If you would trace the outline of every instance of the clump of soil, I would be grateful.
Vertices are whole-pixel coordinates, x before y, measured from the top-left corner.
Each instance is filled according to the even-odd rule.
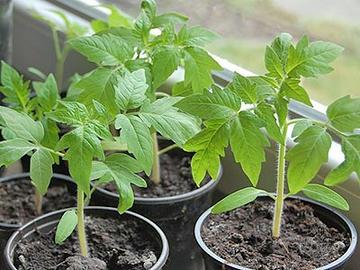
[[[94,217],[86,217],[86,231],[88,238],[88,242],[89,252],[93,262],[99,264],[99,270],[106,264],[108,270],[145,270],[149,269],[155,264],[160,253],[160,246],[149,233],[148,229],[148,225],[142,221],[136,220],[133,218],[124,216],[122,219]],[[77,237],[75,233],[61,245],[56,245],[54,241],[55,235],[55,230],[45,234],[36,233],[35,237],[23,241],[19,243],[15,250],[14,259],[15,266],[20,270],[50,270],[48,269],[60,270],[64,269],[64,264],[68,266],[80,265],[84,266],[88,264],[90,260],[85,260],[79,255],[79,251]],[[92,268],[68,268],[71,269],[94,269]]]
[[[187,156],[173,155],[167,154],[160,155],[161,172],[160,170],[161,182],[159,185],[155,185],[144,173],[139,175],[146,180],[148,184],[148,188],[138,188],[134,187],[135,195],[139,197],[150,197],[148,198],[174,196],[187,193],[197,189],[197,188],[192,177],[190,162],[191,162],[191,157]],[[116,186],[112,183],[106,185],[104,189],[117,193]],[[202,183],[206,183],[210,180],[208,178]]]
[[[281,238],[274,241],[271,233],[274,203],[266,200],[259,200],[245,206],[229,212],[218,215],[210,215],[202,229],[202,237],[207,246],[216,254],[227,261],[237,265],[260,270],[305,270],[314,269],[332,262],[344,254],[350,245],[350,236],[345,232],[340,232],[335,228],[329,227],[314,215],[314,209],[309,205],[298,200],[289,200],[285,202]]]
[[[30,179],[21,179],[2,183],[0,183],[0,222],[11,224],[24,224],[38,216],[36,212],[34,200],[35,188],[31,183]],[[48,192],[44,197],[42,203],[43,207],[43,213],[47,213],[56,210],[76,206],[76,197],[70,194],[65,183],[54,183],[49,189]]]

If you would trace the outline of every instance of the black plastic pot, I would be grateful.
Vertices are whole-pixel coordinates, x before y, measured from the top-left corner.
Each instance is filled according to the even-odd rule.
[[[7,243],[4,254],[4,264],[1,270],[16,270],[16,269],[12,262],[15,248],[18,242],[23,239],[27,239],[32,237],[35,231],[39,231],[45,233],[54,229],[57,225],[62,215],[68,209],[62,209],[39,217],[28,223],[13,234]],[[146,218],[138,214],[131,212],[127,212],[121,216],[117,210],[118,209],[105,207],[85,207],[85,215],[88,215],[100,217],[117,217],[121,219],[125,216],[140,220],[144,222],[147,225],[149,233],[161,248],[160,254],[156,263],[150,270],[162,270],[168,258],[169,250],[168,242],[165,235],[158,226]]]
[[[335,210],[331,208],[309,199],[294,196],[293,198],[299,199],[311,205],[314,209],[314,214],[326,224],[335,228],[341,231],[346,231],[351,237],[351,242],[349,247],[345,254],[336,260],[329,264],[316,269],[314,270],[336,270],[345,269],[344,267],[356,250],[357,240],[357,232],[355,227],[349,219]],[[225,260],[218,256],[209,249],[204,242],[201,235],[202,226],[211,213],[211,209],[208,210],[202,214],[196,223],[195,228],[195,237],[198,244],[202,251],[206,270],[251,270],[251,269],[226,262]],[[261,200],[271,198],[265,197],[260,197]]]
[[[193,228],[197,219],[201,214],[206,209],[211,205],[213,192],[222,174],[220,169],[218,179],[215,181],[211,180],[200,188],[188,193],[170,197],[152,198],[148,198],[136,197],[132,210],[152,220],[161,227],[169,240],[170,250],[169,259],[167,265],[164,269],[174,270],[197,269],[202,269],[203,263],[201,257],[201,250],[198,248],[194,238]],[[104,189],[98,188],[92,196],[92,202],[98,205],[104,205],[117,207],[119,199],[119,195]]]
[[[23,224],[14,224],[0,223],[0,250],[1,254],[2,254],[7,241],[12,234],[13,233],[23,226]],[[67,176],[58,174],[54,174],[52,180],[51,185],[59,185],[65,183],[68,187],[69,191],[75,191],[76,186],[75,185],[71,178]],[[0,185],[3,183],[7,182],[16,181],[21,179],[28,178],[30,179],[29,173],[23,173],[19,174],[13,175],[6,177],[0,178]],[[0,258],[0,266],[1,264],[1,256]],[[4,268],[0,268],[1,270]]]

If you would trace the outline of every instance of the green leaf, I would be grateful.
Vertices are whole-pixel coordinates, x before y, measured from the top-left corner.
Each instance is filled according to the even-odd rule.
[[[56,105],[57,101],[59,98],[57,84],[55,78],[51,73],[44,82],[33,82],[33,86],[35,90],[37,97],[38,100],[42,108],[46,111],[51,111],[54,106]]]
[[[56,148],[58,150],[68,149],[67,150],[63,159],[68,161],[70,174],[78,185],[79,188],[87,194],[91,193],[90,192],[90,176],[92,169],[92,160],[94,156],[102,159],[104,154],[99,140],[92,130],[86,127],[79,127],[65,134],[60,140]]]
[[[39,142],[43,139],[44,135],[44,130],[42,124],[33,120],[27,115],[6,107],[0,106],[0,123],[3,122],[3,125],[11,130],[17,137],[34,142],[34,143]]]
[[[288,114],[288,104],[289,102],[284,98],[280,96],[277,96],[275,102],[275,107],[278,118],[279,123],[281,127],[283,126],[287,118]]]
[[[40,193],[40,194],[44,195],[47,191],[49,185],[53,174],[52,165],[54,162],[52,155],[49,151],[42,148],[40,148],[31,156],[30,163],[30,177],[32,182]]]
[[[184,49],[185,73],[185,85],[191,84],[192,88],[195,93],[201,93],[206,88],[210,87],[213,83],[211,72],[214,70],[221,70],[222,68],[205,50],[198,48],[192,47],[188,47]]]
[[[102,102],[108,109],[111,112],[115,114],[118,110],[115,101],[115,92],[114,88],[117,84],[117,80],[118,72],[107,68],[99,67],[86,75],[77,82],[74,87],[82,90],[79,96],[78,101],[82,103],[87,106],[93,106],[93,100],[97,100]]]
[[[262,162],[266,161],[265,160],[265,152],[264,148],[270,145],[264,134],[260,131],[258,122],[260,121],[256,116],[250,113],[246,112],[241,112],[238,117],[234,118],[230,123],[230,142],[231,148],[235,158],[236,162],[240,163],[244,172],[249,178],[254,187],[256,186],[258,181],[261,169]]]
[[[35,75],[39,78],[43,80],[46,80],[47,76],[41,71],[38,69],[34,67],[30,67],[29,66],[28,71],[31,73]]]
[[[193,92],[191,85],[185,85],[184,81],[180,81],[180,82],[175,83],[172,89],[172,96],[178,96],[183,97],[190,96]]]
[[[282,33],[276,37],[272,43],[271,46],[276,54],[277,54],[280,60],[283,67],[285,67],[286,63],[287,63],[287,59],[292,40],[293,39],[291,35],[287,33]]]
[[[252,104],[256,104],[257,100],[256,84],[251,82],[251,80],[237,73],[236,72],[232,81],[226,88],[238,95],[245,103]]]
[[[179,24],[183,24],[187,22],[188,21],[188,17],[184,15],[178,13],[172,12],[168,13],[166,13],[156,16],[153,21],[153,27],[155,27],[155,28],[163,26],[167,24],[173,24],[171,25]]]
[[[152,103],[145,103],[141,108],[139,115],[143,122],[147,124],[148,127],[153,127],[163,136],[170,139],[179,145],[183,145],[187,140],[200,131],[199,122],[192,116],[179,111],[176,107],[172,106],[180,99],[173,97],[168,97],[159,99]]]
[[[76,38],[69,41],[70,46],[77,51],[83,55],[87,57],[88,60],[97,64],[102,65],[109,66],[121,64],[127,60],[132,58],[133,54],[132,50],[126,42],[122,38],[115,36],[111,34],[105,34],[103,35],[96,35]]]
[[[341,131],[346,132],[353,132],[355,129],[360,128],[360,98],[352,98],[349,96],[344,96],[334,102],[328,106],[327,111],[327,115],[332,125]]]
[[[282,144],[284,143],[284,140],[277,122],[275,116],[274,117],[275,112],[271,106],[272,105],[264,104],[266,103],[261,103],[255,108],[255,113],[264,121],[265,127],[267,131],[270,138],[279,143]]]
[[[120,213],[123,213],[130,208],[133,204],[134,200],[134,195],[130,184],[133,184],[139,187],[146,187],[146,182],[140,177],[136,174],[142,171],[141,167],[136,160],[125,154],[118,153],[110,155],[106,158],[102,165],[96,165],[95,169],[98,170],[92,174],[96,176],[101,175],[106,178],[105,182],[114,181],[117,187],[120,197],[118,209]]]
[[[309,96],[305,89],[301,86],[299,85],[300,83],[300,79],[294,78],[286,78],[281,85],[280,91],[284,93],[287,97],[303,103],[307,105],[312,107],[312,104]]]
[[[121,129],[121,135],[120,135],[127,144],[129,153],[133,153],[135,157],[142,165],[144,170],[147,175],[150,175],[152,167],[153,161],[153,143],[150,131],[148,127],[141,121],[141,119],[135,116],[128,116],[120,114],[116,116],[115,126],[117,129]]]
[[[286,69],[288,74],[293,74],[297,76],[301,75],[305,77],[315,77],[319,75],[328,73],[332,71],[333,69],[329,64],[333,61],[342,53],[343,49],[342,47],[330,42],[319,41],[311,43],[307,46],[306,42],[304,42],[294,50],[289,59],[289,62]]]
[[[104,5],[104,6],[109,9],[111,13],[110,14],[108,17],[108,23],[110,28],[123,26],[126,27],[130,28],[133,27],[133,19],[128,15],[121,10],[116,6],[112,4]]]
[[[198,26],[191,27],[187,27],[185,24],[181,29],[178,34],[177,41],[180,44],[186,46],[197,46],[201,47],[214,40],[218,39],[219,37],[217,34],[205,28]]]
[[[257,189],[253,187],[249,187],[242,189],[235,192],[229,195],[217,203],[212,207],[211,212],[213,214],[218,214],[233,210],[240,207],[245,205],[253,201],[260,195],[267,194],[265,191]]]
[[[167,80],[174,71],[180,66],[181,56],[180,50],[177,47],[165,47],[155,50],[153,57],[153,64],[152,71],[155,75],[153,78],[153,85],[155,89],[156,89]]]
[[[192,173],[195,183],[199,186],[204,178],[207,172],[213,179],[217,179],[220,167],[220,156],[225,156],[224,148],[228,146],[229,136],[229,125],[227,119],[212,119],[205,122],[205,128],[189,140],[188,140],[184,146],[184,150],[191,152],[196,152],[192,159],[191,165],[192,169]]]
[[[31,151],[36,148],[36,146],[26,140],[19,138],[3,141],[0,142],[0,167],[9,165],[20,159],[23,156]]]
[[[60,244],[66,240],[72,233],[75,229],[77,225],[78,221],[78,218],[76,213],[75,210],[69,210],[64,213],[59,222],[56,230],[55,239],[56,244]]]
[[[288,181],[289,189],[292,194],[296,194],[298,192],[315,177],[322,164],[328,161],[328,154],[332,141],[331,136],[327,133],[325,129],[318,126],[311,126],[304,131],[296,140],[297,144],[288,152],[287,157],[290,163],[288,170]]]
[[[51,120],[46,117],[44,118],[43,118],[42,122],[44,129],[44,136],[41,142],[41,145],[54,149],[59,140],[59,131],[60,131],[55,121]],[[56,155],[54,155],[54,158],[56,162],[58,161],[59,157]]]
[[[306,196],[312,199],[329,205],[339,209],[348,211],[349,210],[349,206],[346,200],[340,195],[334,191],[324,186],[316,184],[308,184],[302,190]]]
[[[90,22],[91,26],[91,27],[95,33],[99,33],[100,32],[108,29],[109,27],[108,23],[102,20],[98,19],[99,20],[93,20]]]
[[[62,106],[57,108],[57,110],[46,114],[47,117],[57,122],[58,122],[74,126],[77,126],[85,124],[89,119],[89,112],[84,104],[78,102],[68,101],[62,101],[58,103]]]
[[[115,100],[120,109],[124,111],[137,108],[141,106],[146,98],[145,93],[148,87],[146,83],[145,71],[142,69],[130,73],[126,73],[124,77],[118,77],[118,82],[115,88]]]
[[[213,87],[211,92],[207,91],[200,95],[199,94],[186,97],[180,100],[175,106],[181,109],[181,110],[193,115],[197,116],[203,119],[226,118],[236,114],[240,110],[241,104],[241,99],[237,95],[232,92],[225,89],[224,90],[217,87]]]
[[[345,159],[339,166],[335,168],[329,173],[325,179],[325,184],[331,186],[341,183],[347,179],[348,179],[352,172],[356,172],[360,179],[360,135],[352,135],[347,137],[342,137],[342,152],[344,153]]]
[[[294,126],[291,136],[293,137],[297,137],[303,133],[306,129],[313,125],[313,121],[309,119],[301,119],[301,120],[297,122]]]
[[[278,78],[283,78],[284,74],[283,67],[281,61],[279,57],[274,50],[274,49],[269,46],[266,47],[265,56],[265,66],[268,71],[269,71],[270,75],[270,76]]]
[[[5,96],[4,101],[12,104],[20,109],[24,109],[29,101],[29,96],[30,92],[29,87],[29,82],[24,82],[22,76],[13,68],[9,65],[3,61],[1,61],[1,82],[2,86],[0,90]]]

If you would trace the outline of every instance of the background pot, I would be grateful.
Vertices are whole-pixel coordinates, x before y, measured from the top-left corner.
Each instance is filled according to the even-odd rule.
[[[14,224],[0,223],[0,254],[2,254],[7,241],[13,232],[17,231],[24,224]],[[76,187],[71,178],[67,176],[58,174],[54,174],[51,183],[51,185],[59,185],[65,183],[67,186],[70,192],[75,191]],[[20,174],[13,175],[6,177],[0,178],[0,185],[3,183],[7,182],[16,181],[22,179],[29,179],[30,182],[30,177],[29,173],[22,173]],[[0,266],[1,264],[1,257],[3,256],[0,256]]]
[[[12,262],[14,250],[18,242],[22,239],[30,238],[35,231],[47,232],[54,229],[57,225],[61,217],[66,210],[67,209],[63,209],[41,216],[26,224],[13,234],[7,243],[4,255],[4,265],[0,268],[3,270],[16,270],[16,269]],[[127,212],[121,216],[117,210],[118,209],[105,207],[85,207],[85,214],[88,215],[100,217],[116,217],[120,218],[127,215],[144,222],[148,225],[148,229],[154,239],[159,245],[161,248],[160,255],[155,265],[149,270],[161,270],[165,264],[168,256],[169,250],[167,239],[164,234],[158,226],[146,218],[138,214],[131,212]]]
[[[167,265],[164,269],[174,270],[195,269],[202,269],[203,263],[201,257],[201,251],[198,247],[195,241],[193,230],[196,221],[203,211],[209,207],[212,203],[212,196],[216,186],[222,174],[222,169],[220,169],[218,177],[216,181],[211,180],[200,188],[184,194],[169,197],[149,198],[136,197],[132,210],[145,216],[160,226],[169,240],[170,250],[170,255]],[[97,205],[104,205],[117,207],[119,199],[119,195],[104,189],[98,188],[92,196],[91,202]]]
[[[328,207],[309,199],[294,196],[289,198],[295,198],[305,202],[313,207],[315,216],[316,216],[329,226],[336,228],[341,231],[346,231],[351,237],[350,245],[345,254],[333,262],[325,266],[315,269],[316,270],[336,270],[345,269],[344,267],[355,251],[357,243],[357,232],[354,226],[350,220],[340,213],[329,207]],[[195,230],[195,238],[202,251],[205,263],[205,270],[223,270],[227,269],[236,270],[251,270],[251,269],[226,262],[226,261],[218,256],[209,249],[204,242],[201,235],[201,229],[211,212],[211,208],[202,214],[196,223]],[[267,197],[262,197],[259,199],[271,199]]]

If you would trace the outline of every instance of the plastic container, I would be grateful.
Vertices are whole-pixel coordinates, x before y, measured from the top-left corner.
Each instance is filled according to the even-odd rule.
[[[336,270],[345,269],[346,264],[354,253],[356,249],[357,241],[357,232],[355,227],[349,219],[340,213],[333,209],[311,200],[299,197],[290,197],[304,201],[309,204],[314,208],[314,214],[326,224],[336,228],[341,231],[346,231],[351,237],[350,245],[345,254],[336,260],[329,264],[316,269],[314,270]],[[201,230],[204,223],[207,219],[211,212],[211,208],[202,214],[196,223],[195,230],[195,237],[198,244],[202,251],[206,270],[251,270],[251,269],[226,262],[225,260],[218,256],[209,249],[204,242],[201,235]],[[269,199],[266,197],[261,197],[261,199]]]
[[[207,183],[200,188],[184,194],[169,197],[149,198],[136,197],[132,210],[140,214],[145,216],[159,225],[166,235],[169,240],[170,252],[168,263],[166,269],[173,270],[198,269],[202,269],[203,263],[201,256],[201,251],[198,247],[195,241],[193,230],[196,221],[203,211],[212,205],[212,196],[216,186],[222,174],[222,170],[220,170],[219,175],[216,181],[212,180]],[[103,205],[117,207],[119,199],[119,194],[99,188],[93,193],[91,202],[97,205]]]
[[[23,226],[23,224],[13,224],[1,223],[0,221],[0,254],[3,254],[4,248],[6,244],[7,241],[12,234],[13,233]],[[54,174],[52,180],[51,185],[59,185],[65,182],[69,190],[75,189],[76,187],[74,183],[70,177],[63,175],[58,174]],[[29,173],[20,173],[22,174],[17,174],[1,178],[0,179],[0,185],[3,183],[7,182],[16,181],[22,179],[30,179]],[[0,265],[1,263],[1,256],[0,258]]]
[[[66,210],[67,209],[63,209],[43,215],[26,224],[13,234],[7,243],[4,255],[4,265],[0,268],[3,270],[16,270],[15,266],[12,264],[14,251],[17,243],[23,239],[27,239],[32,237],[35,231],[46,232],[54,229],[57,225],[61,217]],[[88,215],[100,217],[113,217],[122,218],[127,217],[140,220],[146,223],[148,232],[159,245],[160,249],[158,253],[159,254],[156,264],[148,270],[162,270],[166,262],[169,252],[169,247],[165,235],[158,226],[146,218],[138,214],[131,212],[127,212],[121,216],[117,210],[118,209],[105,207],[85,207],[85,215]]]

